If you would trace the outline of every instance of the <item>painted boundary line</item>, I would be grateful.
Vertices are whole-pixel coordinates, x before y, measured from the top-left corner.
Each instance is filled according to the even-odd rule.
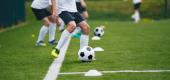
[[[166,72],[170,72],[170,70],[117,70],[113,71],[100,71],[98,72],[105,73],[153,73]],[[73,75],[80,74],[84,74],[87,72],[62,72],[64,73],[59,73],[59,75]]]
[[[61,48],[60,52],[59,57],[54,60],[50,66],[48,71],[46,75],[43,80],[56,80],[58,77],[60,70],[61,67],[65,57],[66,52],[68,48],[70,41],[71,38],[70,37],[67,43],[66,41],[66,44],[62,47],[64,48]]]

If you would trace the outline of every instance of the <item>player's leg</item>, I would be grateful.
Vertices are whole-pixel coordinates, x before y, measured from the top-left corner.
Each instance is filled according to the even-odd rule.
[[[82,30],[82,34],[80,38],[80,49],[84,47],[84,46],[88,46],[89,37],[89,33],[90,29],[89,26],[85,20],[79,13],[75,13],[75,16],[76,20],[75,20],[77,24],[78,22],[78,24]]]
[[[43,21],[43,25],[40,30],[37,41],[36,42],[36,46],[46,46],[45,42],[44,44],[44,39],[48,31],[48,27],[50,22],[47,17],[42,20]]]
[[[80,49],[84,47],[84,46],[88,46],[89,38],[90,28],[87,22],[85,21],[83,21],[79,23],[80,26],[82,30],[83,31],[81,36],[80,39]],[[87,20],[88,16],[88,13],[84,13],[86,14],[84,15],[86,18]],[[96,60],[94,56],[93,59],[94,60]]]
[[[71,35],[71,34],[75,28],[76,26],[76,24],[72,15],[73,14],[71,14],[68,12],[64,12],[66,11],[62,12],[59,16],[63,19],[64,23],[66,23],[67,27],[62,33],[58,43],[54,50],[53,49],[51,55],[55,57],[59,57],[58,56],[60,50],[69,39]]]
[[[48,18],[48,16],[52,15],[49,13],[51,12],[49,12],[45,9],[36,9],[32,8],[32,10],[37,19],[38,20],[42,20],[43,24],[43,25],[40,30],[39,34],[38,39],[36,42],[36,46],[45,46],[47,45],[43,42],[44,40],[44,38],[48,31],[48,27],[50,22]]]
[[[84,46],[88,46],[89,38],[89,34],[90,30],[89,26],[86,21],[83,21],[79,23],[79,27],[80,26],[82,30],[82,34],[80,38],[80,49],[84,47]]]
[[[138,3],[134,4],[134,13],[132,17],[136,23],[140,20],[140,7],[141,3]]]
[[[75,29],[76,25],[75,21],[70,21],[67,25],[67,27],[63,32],[61,35],[58,45],[56,47],[57,49],[61,49],[65,43],[69,40],[69,38],[74,29]]]
[[[49,44],[52,45],[56,45],[58,43],[55,39],[56,29],[56,22],[55,18],[54,18],[50,16],[49,18],[50,22],[49,27]]]
[[[72,21],[68,23],[67,26],[67,27],[62,33],[58,43],[54,50],[52,51],[51,55],[55,57],[58,57],[58,55],[60,51],[60,50],[69,39],[71,35],[71,33],[74,29],[76,25],[77,24],[73,21]]]

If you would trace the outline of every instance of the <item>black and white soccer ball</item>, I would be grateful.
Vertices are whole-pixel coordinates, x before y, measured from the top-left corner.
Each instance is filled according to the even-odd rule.
[[[97,26],[94,30],[94,35],[100,37],[102,37],[104,34],[104,28],[100,26],[98,28]]]
[[[92,47],[86,46],[83,47],[83,48],[79,50],[78,54],[79,58],[79,60],[85,62],[89,62],[93,60],[94,60],[95,54],[95,53]]]

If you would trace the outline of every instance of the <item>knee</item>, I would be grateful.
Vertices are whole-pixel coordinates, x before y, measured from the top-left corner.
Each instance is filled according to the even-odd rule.
[[[44,18],[46,19],[43,19],[43,24],[48,27],[50,24],[50,20],[49,22],[48,18]]]
[[[90,31],[90,29],[89,25],[85,22],[81,24],[81,27],[83,31],[83,35],[84,34],[88,35]]]
[[[56,23],[57,19],[56,17],[52,17],[50,16],[49,18],[50,22],[55,23]]]
[[[76,27],[76,23],[73,21],[72,21],[68,23],[67,25],[67,29],[71,34],[73,32]]]
[[[88,31],[90,30],[89,26],[90,25],[86,24],[83,26],[83,30]]]
[[[48,22],[44,22],[44,25],[47,27],[49,27],[50,23]]]

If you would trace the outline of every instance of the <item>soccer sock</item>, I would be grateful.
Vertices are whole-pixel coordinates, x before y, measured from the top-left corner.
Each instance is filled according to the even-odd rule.
[[[137,15],[139,15],[139,11],[137,10],[135,10],[135,15],[139,16]]]
[[[51,41],[55,39],[56,28],[56,24],[54,23],[50,23],[49,28],[49,41]]]
[[[87,35],[83,35],[85,34],[81,35],[80,40],[80,48],[81,50],[84,46],[88,46],[89,38],[89,36]]]
[[[60,39],[56,47],[56,49],[59,49],[59,51],[68,40],[69,40],[71,33],[66,30],[64,30],[61,35]]]
[[[81,29],[78,25],[73,32],[72,35],[74,35],[82,31],[81,30]]]
[[[60,22],[59,31],[65,30],[64,29],[65,24],[61,18],[59,18],[59,24]]]
[[[45,36],[46,35],[48,31],[48,27],[47,27],[43,25],[40,30],[38,38],[37,43],[40,41],[43,41]]]
[[[134,12],[135,16],[135,22],[138,22],[140,19],[140,14],[138,10],[135,10],[135,14]]]

